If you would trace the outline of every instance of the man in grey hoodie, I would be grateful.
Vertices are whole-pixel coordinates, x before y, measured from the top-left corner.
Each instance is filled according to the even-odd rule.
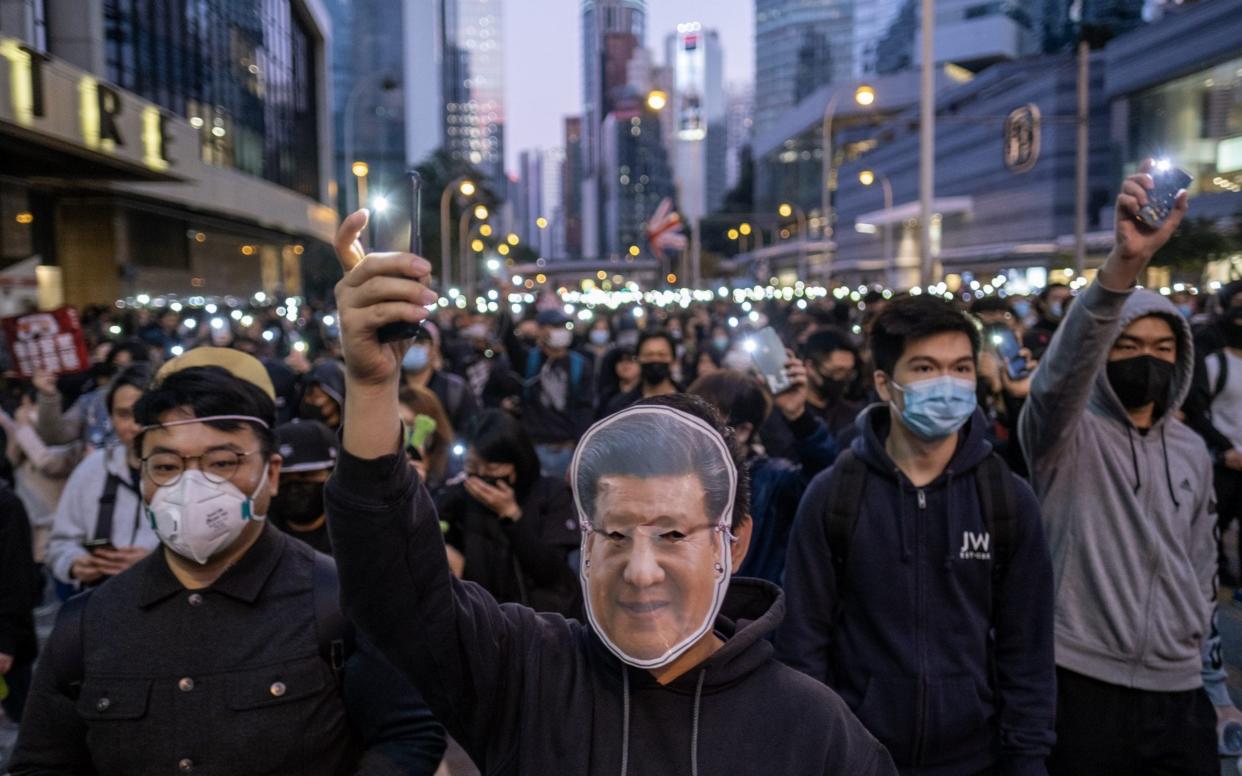
[[[1125,181],[1116,206],[1115,246],[1092,284],[1072,306],[1036,372],[1020,421],[1020,436],[1041,505],[1053,562],[1055,591],[1054,623],[1058,689],[1057,744],[1048,765],[1051,774],[1163,773],[1217,773],[1214,713],[1201,679],[1201,646],[1208,637],[1215,593],[1215,509],[1209,456],[1201,438],[1175,417],[1190,387],[1194,361],[1190,327],[1166,298],[1133,287],[1151,259],[1178,226],[1188,207],[1184,191],[1162,227],[1152,231],[1135,218],[1153,187],[1148,165]]]

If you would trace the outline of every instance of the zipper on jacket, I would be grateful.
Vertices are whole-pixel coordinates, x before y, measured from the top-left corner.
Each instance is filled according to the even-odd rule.
[[[926,733],[929,700],[928,696],[925,623],[925,613],[926,605],[922,557],[924,547],[926,520],[919,519],[915,521],[915,618],[915,643],[918,665],[919,680],[915,702],[917,714],[914,735],[912,756],[915,768],[921,766],[925,757]],[[927,510],[926,492],[922,487],[916,490],[917,505],[920,511]]]
[[[924,489],[917,489],[917,497],[918,505],[919,509],[926,509],[927,507],[926,497]]]

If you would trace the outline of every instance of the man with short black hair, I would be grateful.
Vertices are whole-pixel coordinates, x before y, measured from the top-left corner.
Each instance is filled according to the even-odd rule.
[[[838,691],[872,733],[886,745],[902,771],[951,776],[982,773],[1041,774],[1053,740],[1052,575],[1035,497],[1024,481],[1012,474],[986,441],[987,421],[976,407],[976,366],[980,339],[975,323],[950,303],[930,296],[913,296],[891,301],[870,330],[876,389],[884,404],[871,405],[859,418],[860,435],[828,471],[814,478],[801,503],[790,541],[785,579],[790,611],[776,641],[780,658]]]
[[[336,462],[338,451],[337,436],[321,422],[313,421],[293,421],[276,427],[278,451],[282,458],[280,490],[272,499],[269,520],[276,527],[291,536],[304,542],[319,552],[331,555],[331,546],[326,525],[323,500],[324,486]]]
[[[1188,210],[1184,191],[1159,229],[1148,228],[1137,217],[1154,186],[1149,162],[1125,181],[1115,207],[1115,245],[1092,283],[1070,309],[1034,375],[1020,419],[1020,438],[1039,498],[1057,574],[1055,629],[1057,677],[1057,744],[1049,763],[1054,774],[1151,773],[1217,773],[1216,716],[1204,687],[1203,647],[1212,634],[1211,618],[1216,596],[1216,541],[1211,459],[1202,440],[1175,416],[1191,387],[1194,353],[1189,323],[1164,296],[1135,287],[1156,252],[1166,243]],[[1228,692],[1221,692],[1216,705],[1228,706]]]
[[[731,578],[749,543],[746,478],[730,430],[704,401],[679,394],[646,400],[590,427],[575,451],[570,478],[583,531],[581,572],[589,625],[513,604],[500,605],[478,585],[454,579],[447,564],[438,516],[424,487],[401,454],[397,402],[402,343],[380,344],[376,330],[393,321],[417,322],[437,295],[419,281],[431,272],[428,261],[409,254],[364,255],[357,239],[366,224],[365,211],[348,217],[337,234],[337,252],[346,273],[336,289],[349,386],[341,459],[327,489],[329,524],[342,576],[344,610],[396,665],[413,677],[435,712],[484,773],[551,774],[659,773],[763,773],[777,776],[894,774],[891,759],[829,690],[774,661],[766,636],[782,617],[781,591],[767,582]]]
[[[616,395],[609,403],[602,415],[611,415],[643,399],[678,393],[680,389],[672,378],[672,368],[675,362],[676,343],[671,334],[664,330],[645,331],[639,338],[636,352],[640,371],[640,382],[632,391]]]
[[[164,546],[112,580],[63,606],[38,668],[10,769],[14,776],[93,773],[102,776],[182,772],[253,774],[434,773],[444,749],[443,733],[411,687],[361,639],[356,641],[339,611],[336,570],[330,559],[268,527],[264,518],[277,491],[281,465],[273,434],[274,390],[263,366],[251,356],[227,348],[198,348],[165,365],[134,410],[140,432],[144,517]]]

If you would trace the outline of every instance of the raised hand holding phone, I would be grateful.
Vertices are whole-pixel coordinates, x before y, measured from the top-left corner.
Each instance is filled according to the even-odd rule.
[[[1116,291],[1123,291],[1131,288],[1154,255],[1168,240],[1180,224],[1188,208],[1187,192],[1183,189],[1175,194],[1172,206],[1158,227],[1153,228],[1141,216],[1142,211],[1151,205],[1157,192],[1152,172],[1155,167],[1153,160],[1147,158],[1141,166],[1138,173],[1127,178],[1117,199],[1115,214],[1115,243],[1112,251],[1096,278],[1104,287]]]
[[[431,263],[411,252],[366,253],[358,240],[368,221],[368,212],[361,210],[347,217],[338,229],[334,247],[345,276],[335,286],[335,293],[347,382],[344,436],[345,447],[354,455],[364,458],[374,458],[398,451],[401,433],[397,397],[401,362],[409,340],[381,342],[378,333],[385,325],[397,323],[418,324],[429,316],[427,306],[438,300],[438,295],[424,284],[431,272]]]
[[[416,171],[410,170],[407,174],[407,178],[410,188],[410,226],[409,253],[422,256],[421,225],[421,176]],[[379,340],[384,343],[412,339],[420,329],[420,325],[416,323],[396,322],[387,324],[379,329],[378,334]]]

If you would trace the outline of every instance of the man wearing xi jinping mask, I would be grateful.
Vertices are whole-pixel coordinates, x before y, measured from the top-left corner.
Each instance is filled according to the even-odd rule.
[[[376,330],[387,322],[421,320],[433,294],[419,280],[431,271],[425,260],[405,253],[364,257],[356,239],[366,220],[357,213],[342,224],[336,247],[347,274],[336,287],[349,385],[341,458],[325,492],[330,531],[342,577],[342,602],[349,617],[397,667],[413,679],[434,712],[485,773],[648,774],[748,773],[789,774],[894,774],[891,759],[830,690],[775,661],[767,638],[784,614],[780,590],[766,581],[731,578],[749,546],[747,478],[731,429],[698,397],[670,396],[644,401],[591,426],[574,452],[569,474],[582,531],[580,573],[587,605],[588,623],[495,601],[482,587],[453,578],[445,558],[438,517],[427,493],[400,453],[397,391],[403,342],[380,344]]]

